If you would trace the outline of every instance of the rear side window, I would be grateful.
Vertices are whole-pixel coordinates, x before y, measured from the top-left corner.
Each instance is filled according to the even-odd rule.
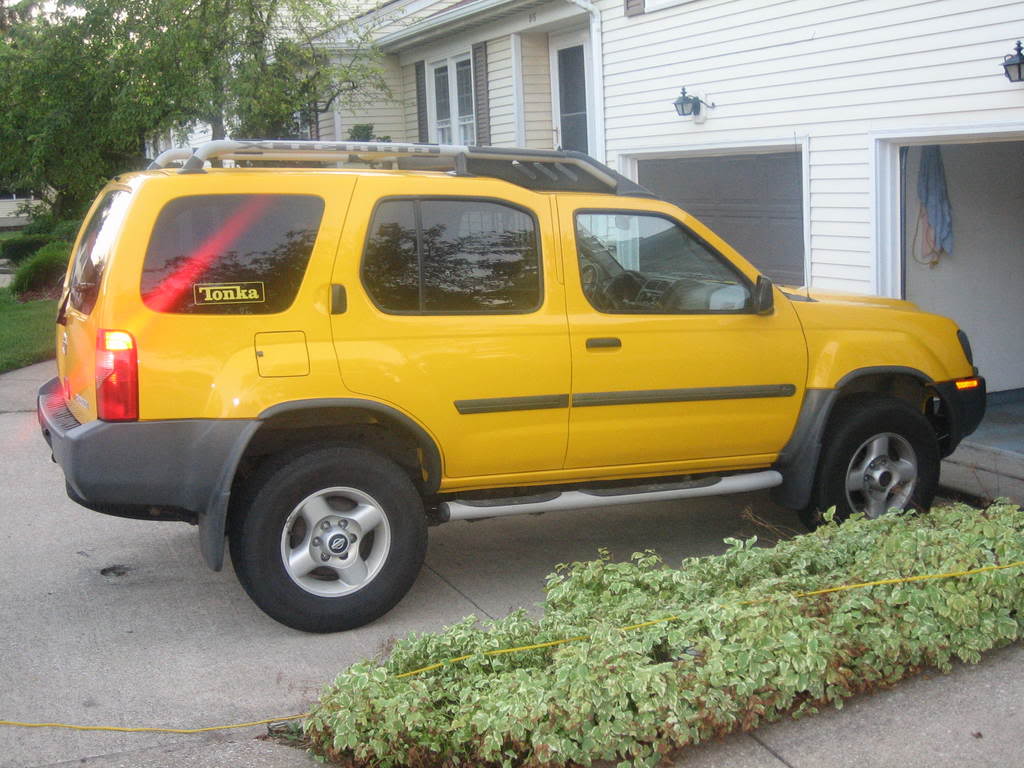
[[[130,201],[130,195],[127,191],[116,190],[107,193],[89,221],[81,237],[73,259],[73,267],[70,278],[68,300],[71,306],[86,315],[91,313],[95,305],[106,264],[115,239],[120,229]]]
[[[177,198],[166,205],[160,212],[147,249],[141,281],[141,295],[146,306],[160,312],[196,314],[269,314],[284,311],[292,304],[303,279],[324,210],[322,198],[306,195],[240,195],[200,195]]]
[[[536,221],[528,212],[508,205],[484,200],[454,199],[404,199],[383,201],[375,211],[365,248],[362,275],[368,293],[380,310],[391,313],[446,314],[518,313],[536,310],[542,303]]]

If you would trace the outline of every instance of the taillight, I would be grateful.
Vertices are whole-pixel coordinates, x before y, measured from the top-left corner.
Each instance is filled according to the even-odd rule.
[[[138,376],[136,346],[130,333],[117,330],[100,330],[97,337],[97,349],[95,366],[97,411],[98,418],[107,421],[134,421],[138,419]]]

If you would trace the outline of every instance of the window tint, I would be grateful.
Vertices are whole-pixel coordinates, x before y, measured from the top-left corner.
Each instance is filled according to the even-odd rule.
[[[107,260],[128,208],[131,196],[127,191],[118,190],[108,192],[90,219],[81,237],[73,259],[74,265],[70,277],[68,301],[72,307],[85,314],[89,314],[94,307]]]
[[[140,288],[145,305],[159,312],[209,314],[269,314],[286,310],[295,298],[311,254],[323,212],[323,202],[319,197],[302,195],[201,195],[178,198],[167,204],[160,212],[147,250]]]
[[[525,212],[507,205],[477,200],[424,200],[389,200],[379,205],[371,223],[363,264],[363,277],[369,294],[378,307],[386,312],[459,313],[521,312],[536,309],[541,301],[539,258],[534,219]]]
[[[670,219],[655,215],[642,215],[611,212],[585,212],[576,215],[576,232],[580,273],[584,292],[593,306],[600,311],[614,313],[696,313],[749,311],[750,293],[748,282],[700,239]]]

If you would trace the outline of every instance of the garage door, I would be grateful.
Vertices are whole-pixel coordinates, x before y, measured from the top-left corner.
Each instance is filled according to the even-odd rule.
[[[700,219],[778,284],[804,285],[804,251],[801,155],[797,151],[773,154],[639,160],[638,179],[641,184]]]

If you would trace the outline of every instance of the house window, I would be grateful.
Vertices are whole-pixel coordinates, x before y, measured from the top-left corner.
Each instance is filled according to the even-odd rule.
[[[440,144],[456,143],[469,145],[476,144],[476,128],[474,104],[474,93],[471,60],[468,53],[432,64],[431,126],[430,134],[433,141]]]

